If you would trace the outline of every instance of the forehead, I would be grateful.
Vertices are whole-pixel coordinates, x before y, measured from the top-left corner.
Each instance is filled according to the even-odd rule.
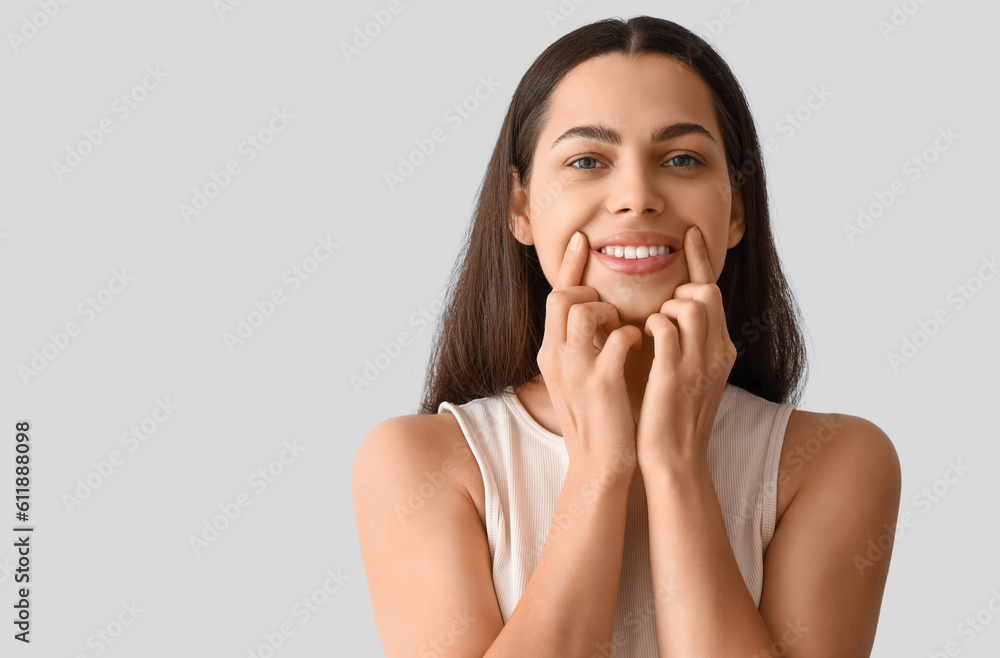
[[[650,127],[682,122],[699,123],[710,130],[721,145],[722,137],[715,118],[711,92],[699,75],[677,60],[665,55],[648,53],[633,58],[614,53],[588,59],[569,71],[552,91],[549,119],[542,133],[542,145],[550,144],[554,138],[570,127],[590,123],[600,123],[615,127],[626,135],[640,136],[648,133]]]

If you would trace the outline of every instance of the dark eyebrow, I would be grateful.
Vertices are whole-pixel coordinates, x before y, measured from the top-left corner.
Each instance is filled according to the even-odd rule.
[[[613,129],[604,126],[588,124],[571,128],[558,137],[553,143],[551,149],[562,141],[575,137],[583,138],[605,143],[620,145],[622,141],[620,134]],[[710,131],[700,124],[692,123],[677,123],[671,125],[654,128],[651,134],[651,142],[658,143],[682,136],[692,134],[705,136],[714,143],[717,143]]]

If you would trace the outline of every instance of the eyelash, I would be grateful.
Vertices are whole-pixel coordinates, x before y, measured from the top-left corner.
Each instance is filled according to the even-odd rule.
[[[576,167],[573,165],[581,160],[593,160],[599,162],[597,158],[593,156],[582,156],[570,162],[567,166],[578,169],[582,171],[591,171],[600,167],[592,167],[588,168]],[[680,166],[677,168],[690,168],[698,165],[703,164],[699,159],[689,154],[679,154],[671,158],[668,162],[677,158],[684,157],[689,158],[693,161],[692,164],[685,166]]]

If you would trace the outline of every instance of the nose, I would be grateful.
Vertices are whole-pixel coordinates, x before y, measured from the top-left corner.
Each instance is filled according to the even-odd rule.
[[[607,200],[609,214],[617,218],[638,217],[645,214],[658,215],[664,210],[665,202],[661,192],[657,188],[655,178],[656,172],[652,170],[651,166],[632,160],[628,162],[620,162],[617,168],[616,175],[610,181],[610,190]]]

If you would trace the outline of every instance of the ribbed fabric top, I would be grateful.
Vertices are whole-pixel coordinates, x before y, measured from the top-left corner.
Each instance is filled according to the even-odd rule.
[[[493,581],[504,624],[510,618],[539,560],[570,462],[562,437],[543,428],[526,410],[510,386],[499,395],[477,399],[458,406],[444,401],[437,408],[455,415],[483,475],[486,528],[493,570]],[[710,437],[708,455],[711,477],[722,508],[726,531],[745,584],[755,603],[759,606],[763,574],[763,556],[774,533],[778,466],[786,425],[794,405],[773,403],[727,382]],[[657,654],[646,498],[640,470],[636,470],[628,495],[623,559],[611,647],[595,648],[595,655],[617,658],[655,658]]]

